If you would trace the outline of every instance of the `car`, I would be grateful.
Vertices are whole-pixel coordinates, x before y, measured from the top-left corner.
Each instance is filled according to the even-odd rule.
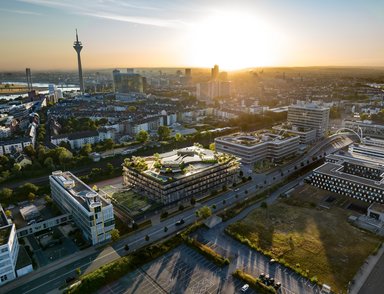
[[[72,276],[70,276],[65,279],[67,280],[65,280],[67,284],[69,284],[75,280],[76,278]]]
[[[276,262],[276,260],[274,259],[270,259],[269,263],[270,262],[272,264]]]
[[[239,188],[234,189],[235,192],[238,192],[239,190]]]
[[[247,284],[246,284],[242,286],[241,291],[244,292],[245,292],[249,289],[249,285]]]
[[[276,282],[274,286],[274,287],[276,290],[280,288],[281,287],[281,283],[280,282]]]
[[[184,224],[186,222],[182,219],[181,219],[175,223],[176,226]]]
[[[263,280],[265,277],[265,273],[263,272],[259,275],[259,279]]]

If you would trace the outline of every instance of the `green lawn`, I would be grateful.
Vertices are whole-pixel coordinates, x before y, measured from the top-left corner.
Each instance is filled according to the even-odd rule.
[[[146,197],[137,195],[137,194],[132,191],[123,191],[121,192],[117,192],[113,194],[112,198],[116,200],[119,204],[127,208],[128,209],[133,213],[139,213],[141,208],[142,209],[146,207],[151,204],[147,199]]]
[[[258,208],[241,221],[228,226],[228,231],[241,239],[248,239],[252,245],[266,251],[272,256],[278,259],[282,259],[293,267],[298,267],[304,271],[308,270],[308,277],[316,276],[320,282],[330,285],[334,291],[346,292],[347,284],[353,277],[365,260],[377,247],[383,239],[354,227],[347,222],[348,217],[352,212],[336,206],[326,209],[316,208],[316,204],[325,199],[330,192],[317,189],[309,185],[305,185],[296,190],[290,198],[281,201],[267,208]]]

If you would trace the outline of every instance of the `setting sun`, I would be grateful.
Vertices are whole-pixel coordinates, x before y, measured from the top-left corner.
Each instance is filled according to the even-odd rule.
[[[261,66],[274,65],[278,57],[278,47],[279,39],[277,33],[260,18],[243,12],[228,12],[218,12],[206,18],[191,26],[188,38],[190,46],[188,52],[191,64],[198,66],[208,66],[214,63],[220,64],[221,67],[227,70],[233,70],[253,66]]]

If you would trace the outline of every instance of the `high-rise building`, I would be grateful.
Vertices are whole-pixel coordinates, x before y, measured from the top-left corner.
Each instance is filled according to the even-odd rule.
[[[28,91],[32,91],[33,87],[32,86],[32,84],[31,69],[30,68],[26,68],[26,76]]]
[[[108,241],[111,237],[111,232],[115,227],[113,209],[113,205],[102,197],[95,191],[71,173],[70,172],[54,171],[50,177],[49,175],[52,197],[53,199],[61,210],[65,213],[71,214],[73,219],[81,230],[85,238],[95,245],[104,241]]]
[[[187,77],[191,77],[191,69],[190,68],[186,68],[185,71],[185,76]]]
[[[80,53],[83,47],[82,43],[78,40],[78,36],[77,29],[76,30],[76,40],[74,43],[73,47],[75,50],[77,54],[78,64],[79,83],[80,87],[80,90],[83,94],[84,90],[84,85],[82,69],[81,58]]]
[[[323,137],[328,129],[329,119],[329,114],[330,110],[328,107],[324,107],[317,104],[311,103],[297,103],[299,104],[292,105],[288,107],[288,114],[287,121],[293,125],[298,127],[315,129],[317,138]]]
[[[116,93],[143,93],[145,89],[146,85],[146,79],[140,75],[138,74],[132,73],[131,71],[127,71],[127,73],[123,73],[116,69],[116,70],[113,71],[113,76],[114,88]]]
[[[16,266],[19,250],[19,245],[16,233],[15,225],[8,220],[5,213],[3,209],[0,204],[0,286],[5,283],[16,278]]]
[[[218,65],[214,65],[214,66],[211,70],[211,80],[214,81],[218,79],[219,75],[219,67]]]

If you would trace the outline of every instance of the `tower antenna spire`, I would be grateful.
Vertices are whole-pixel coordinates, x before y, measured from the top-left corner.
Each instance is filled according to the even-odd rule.
[[[76,30],[76,40],[78,43],[78,36],[77,27]]]

